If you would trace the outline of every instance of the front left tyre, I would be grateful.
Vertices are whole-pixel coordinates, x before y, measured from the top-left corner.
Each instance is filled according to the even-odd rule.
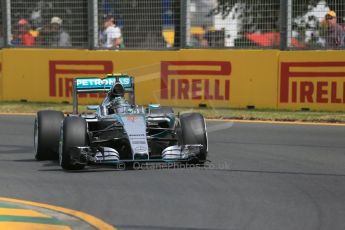
[[[88,144],[87,129],[87,125],[85,119],[78,117],[66,117],[63,122],[63,125],[61,131],[60,137],[59,156],[59,162],[62,168],[66,170],[79,170],[83,169],[86,165],[74,162],[71,156],[71,148],[76,147],[87,146]]]
[[[45,110],[47,111],[39,111],[35,119],[34,128],[34,142],[35,160],[58,160],[58,151],[60,132],[62,122],[64,118],[64,113],[57,111]]]

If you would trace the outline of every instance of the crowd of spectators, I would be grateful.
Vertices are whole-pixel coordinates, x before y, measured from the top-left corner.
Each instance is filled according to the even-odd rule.
[[[72,43],[70,34],[63,28],[63,20],[59,17],[55,16],[50,19],[50,22],[46,24],[41,27],[34,29],[31,25],[28,20],[23,18],[19,19],[16,23],[12,28],[12,33],[10,43],[13,46],[28,46],[63,47],[71,47]],[[111,14],[103,18],[102,30],[99,34],[99,47],[108,49],[123,48],[124,44],[122,35],[120,27],[117,26],[114,18]],[[2,33],[2,27],[0,27],[0,46],[3,46],[4,44]]]
[[[54,16],[38,27],[32,24],[31,19],[21,18],[14,23],[11,28],[11,34],[8,45],[15,46],[58,47],[66,48],[74,46],[72,42],[73,37],[64,27],[64,20],[58,16]],[[116,21],[114,15],[105,15],[100,21],[100,30],[98,34],[98,48],[109,49],[117,49],[125,47],[125,42],[122,31],[122,27],[118,26]],[[340,49],[345,48],[345,26],[338,23],[337,20],[337,15],[335,11],[329,11],[323,20],[321,30],[323,31],[320,36],[324,42],[322,47],[326,49]],[[197,27],[197,29],[191,27],[191,37],[189,47],[202,48],[215,47],[213,39],[215,36],[213,31],[210,26],[204,26]],[[0,47],[4,47],[4,37],[2,25],[0,23]],[[298,47],[301,48],[307,47],[307,46],[302,39],[299,43]],[[79,40],[76,36],[73,40]],[[218,44],[217,48],[222,46]]]
[[[12,36],[11,41],[11,45],[16,46],[35,46],[62,47],[71,47],[72,45],[70,36],[63,28],[62,24],[63,20],[59,17],[55,16],[51,18],[50,23],[49,23],[40,28],[33,29],[28,20],[23,18],[18,21],[13,28]]]
[[[53,18],[52,16],[50,23],[45,25],[40,29],[39,34],[37,38],[37,44],[41,46],[58,47],[71,47],[72,45],[71,38],[68,32],[66,32],[63,28],[63,20],[59,17],[54,16]]]

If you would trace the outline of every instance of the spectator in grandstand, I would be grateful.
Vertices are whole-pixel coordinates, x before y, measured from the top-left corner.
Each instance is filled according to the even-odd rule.
[[[197,48],[204,47],[208,47],[208,41],[204,38],[203,34],[192,34],[191,39],[191,46]]]
[[[104,48],[120,48],[122,36],[121,31],[121,29],[117,26],[116,25],[114,17],[110,15],[108,15],[104,20],[103,25],[104,29],[100,35],[99,40],[100,46]]]
[[[12,45],[18,45],[29,46],[33,46],[35,43],[35,39],[33,35],[30,32],[31,29],[29,24],[27,20],[25,19],[20,19],[17,23],[15,27],[15,28],[11,42]]]
[[[325,18],[327,23],[327,33],[325,38],[326,42],[326,48],[332,49],[333,48],[337,48],[343,46],[345,33],[344,29],[337,23],[336,14],[336,12],[334,11],[330,11],[326,14]]]
[[[72,46],[71,41],[70,35],[64,30],[62,26],[62,22],[63,22],[61,18],[55,16],[51,18],[50,28],[48,29],[49,31],[50,37],[48,40],[48,45],[52,47],[68,47]]]
[[[51,23],[43,25],[39,30],[39,33],[36,41],[37,45],[42,46],[49,46],[50,42],[51,39],[52,41],[53,34],[51,28]]]
[[[210,31],[208,26],[204,25],[202,27],[204,31],[203,38],[204,42],[203,42],[205,47],[207,47],[211,44],[209,44],[211,40],[211,31]]]
[[[198,48],[201,47],[208,47],[208,42],[205,37],[206,32],[205,29],[206,25],[204,28],[204,25],[201,29],[201,27],[196,27],[192,28],[191,33],[192,34],[190,43],[192,47]]]

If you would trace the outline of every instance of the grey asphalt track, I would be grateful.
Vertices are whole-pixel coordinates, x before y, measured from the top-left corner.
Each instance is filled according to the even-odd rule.
[[[38,162],[33,159],[33,116],[0,116],[0,197],[7,197],[45,203],[83,211],[98,217],[120,229],[131,229],[138,230],[147,229],[178,230],[211,229],[245,229],[286,230],[345,229],[345,127],[304,125],[295,125],[209,122],[209,158],[212,162],[208,163],[209,168],[199,169],[150,169],[123,171],[108,168],[102,169],[90,169],[80,172],[63,172],[56,162]]]

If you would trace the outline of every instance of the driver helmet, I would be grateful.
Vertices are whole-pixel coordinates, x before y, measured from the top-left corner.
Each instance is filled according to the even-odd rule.
[[[130,108],[130,106],[127,101],[126,101],[124,97],[115,97],[112,102],[112,106],[114,110],[115,111],[117,112],[115,113],[127,113]]]
[[[112,87],[109,93],[110,93],[110,97],[112,98],[119,97],[124,97],[125,91],[125,90],[122,84],[117,82],[112,86]]]

